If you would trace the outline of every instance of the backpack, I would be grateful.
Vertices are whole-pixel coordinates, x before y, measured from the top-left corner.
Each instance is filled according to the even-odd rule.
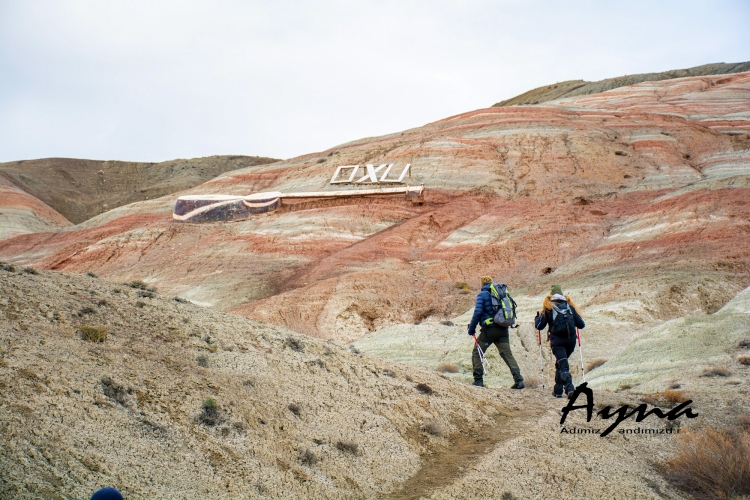
[[[552,316],[552,321],[550,322],[549,333],[557,336],[570,338],[571,334],[576,334],[576,328],[574,314],[572,310],[567,302],[563,306],[559,306],[553,303]]]
[[[516,311],[517,304],[507,292],[507,285],[500,283],[492,283],[489,291],[490,293],[494,315],[493,320],[493,324],[503,327],[512,327],[515,323],[517,318]]]

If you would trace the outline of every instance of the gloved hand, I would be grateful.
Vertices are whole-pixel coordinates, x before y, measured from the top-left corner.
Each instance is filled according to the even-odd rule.
[[[536,311],[536,317],[539,317],[540,315],[539,311]]]
[[[467,331],[467,334],[470,336],[474,336],[475,334],[475,332],[469,331]]]

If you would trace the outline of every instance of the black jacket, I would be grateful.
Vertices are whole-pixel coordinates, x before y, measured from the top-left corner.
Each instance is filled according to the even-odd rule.
[[[552,316],[553,311],[545,309],[542,314],[541,314],[535,318],[535,325],[537,330],[542,330],[551,324],[553,315]],[[585,323],[574,307],[570,306],[570,310],[572,311],[575,325],[577,328],[581,329],[585,328]],[[565,300],[554,300],[551,302],[559,308],[564,307],[568,304]],[[552,337],[561,338],[567,338],[567,336],[552,335]]]

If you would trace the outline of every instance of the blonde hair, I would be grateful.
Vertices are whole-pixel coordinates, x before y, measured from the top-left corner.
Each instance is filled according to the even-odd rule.
[[[482,276],[480,279],[480,281],[482,285],[491,284],[493,281],[492,277],[488,276]]]
[[[552,311],[553,307],[551,300],[552,295],[550,294],[545,297],[543,304],[543,309],[546,311]],[[565,295],[565,298],[569,306],[575,310],[579,315],[579,316],[583,317],[580,310],[577,306],[568,295]]]

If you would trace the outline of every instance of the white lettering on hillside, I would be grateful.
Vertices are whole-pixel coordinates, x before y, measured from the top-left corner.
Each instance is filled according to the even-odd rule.
[[[406,164],[401,173],[397,179],[391,178],[387,178],[394,164],[382,164],[377,167],[371,164],[366,164],[364,168],[364,175],[358,179],[354,180],[360,168],[360,165],[346,165],[337,167],[337,168],[330,182],[331,184],[344,183],[402,183],[404,178],[410,171],[410,164]],[[352,170],[348,177],[345,172],[342,179],[342,173],[347,170]],[[377,174],[385,168],[385,170],[379,179]]]

